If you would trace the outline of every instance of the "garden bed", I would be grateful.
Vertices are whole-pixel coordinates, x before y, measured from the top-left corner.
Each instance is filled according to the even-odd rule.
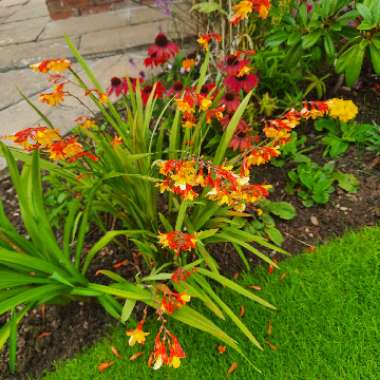
[[[377,224],[380,218],[380,164],[374,154],[351,148],[348,154],[338,160],[338,168],[348,173],[354,174],[360,181],[360,190],[353,195],[338,189],[333,195],[328,205],[305,208],[296,195],[288,195],[284,190],[286,183],[286,169],[268,166],[255,170],[255,177],[265,180],[272,184],[276,190],[270,199],[290,202],[296,207],[297,217],[290,221],[277,220],[277,226],[285,236],[284,248],[293,254],[300,253],[305,250],[313,251],[316,245],[342,235],[345,231],[359,228],[363,226],[372,226]],[[35,310],[25,320],[20,327],[18,350],[18,362],[19,374],[15,377],[8,376],[4,379],[26,379],[28,375],[38,376],[43,370],[52,368],[53,361],[70,357],[87,347],[104,335],[114,323],[97,303],[75,303],[62,307],[46,306],[43,314],[41,309]],[[0,184],[0,193],[4,201],[5,208],[12,219],[20,228],[19,213],[11,181],[5,177]],[[229,255],[228,246],[214,250],[224,272],[236,276],[242,271],[242,265],[237,255]],[[95,268],[110,268],[121,259],[117,251],[107,250],[95,264]],[[0,366],[0,373],[8,371],[4,353]],[[285,257],[277,255],[276,259],[280,260]]]

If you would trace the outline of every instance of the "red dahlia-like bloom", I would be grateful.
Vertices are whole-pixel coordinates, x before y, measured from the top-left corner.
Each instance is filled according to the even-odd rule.
[[[229,54],[224,58],[223,63],[219,65],[219,68],[223,71],[228,75],[232,75],[233,76],[238,75],[242,68],[249,65],[249,61],[245,59],[241,60],[239,59],[237,54]]]
[[[147,51],[148,57],[144,61],[145,66],[149,67],[158,66],[166,63],[170,58],[175,56],[179,52],[179,48],[175,43],[168,40],[167,36],[163,33],[159,33],[155,39],[155,43],[149,47]]]
[[[152,91],[153,91],[154,85],[146,85],[142,88],[141,93],[142,101],[145,106],[148,101],[149,97]],[[165,87],[163,85],[159,80],[156,84],[154,97],[157,99],[158,98],[162,98],[162,97],[166,91]]]
[[[257,87],[258,83],[258,77],[254,74],[244,74],[246,75],[236,76],[227,76],[224,81],[224,83],[228,90],[232,92],[238,93],[242,90],[247,93],[252,90],[252,89]]]

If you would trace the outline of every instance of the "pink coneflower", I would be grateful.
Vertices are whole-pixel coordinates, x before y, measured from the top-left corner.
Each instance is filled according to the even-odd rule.
[[[231,92],[226,92],[224,96],[221,101],[221,104],[224,104],[228,113],[234,113],[239,106],[240,104],[240,98],[238,94]]]
[[[148,57],[144,61],[145,66],[149,67],[150,66],[158,66],[166,63],[170,58],[175,56],[179,51],[178,46],[173,42],[169,41],[166,35],[161,32],[156,36],[154,44],[149,47],[147,51]]]
[[[176,97],[180,97],[182,94],[185,88],[183,84],[180,80],[178,80],[173,83],[172,87],[168,90],[167,95],[170,97],[174,96]]]
[[[247,93],[257,86],[258,84],[258,77],[254,74],[243,74],[245,75],[238,76],[234,76],[230,75],[225,78],[224,83],[228,90],[232,92],[238,93],[242,90]]]
[[[126,78],[112,77],[110,82],[111,82],[110,86],[107,91],[107,95],[109,96],[115,93],[116,96],[120,96],[121,94],[125,95],[128,91],[128,84]]]
[[[146,104],[152,91],[154,86],[152,85],[146,85],[142,88],[141,93],[141,95],[143,103]],[[153,96],[157,99],[158,98],[162,98],[162,97],[166,90],[165,88],[159,80],[157,83],[156,81],[155,95]]]
[[[219,65],[219,68],[223,71],[228,75],[230,75],[234,76],[238,74],[243,67],[249,65],[249,61],[245,59],[241,60],[237,57],[239,56],[235,54],[229,54],[224,58],[223,63]]]

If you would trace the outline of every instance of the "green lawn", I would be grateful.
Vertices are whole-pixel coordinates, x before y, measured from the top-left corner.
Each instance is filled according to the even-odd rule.
[[[145,349],[146,353],[135,362],[121,360],[103,374],[99,374],[96,367],[100,363],[113,358],[109,346],[114,345],[127,358],[139,348],[129,348],[122,328],[118,329],[109,337],[71,361],[58,363],[56,372],[45,375],[44,380],[147,379],[226,379],[226,373],[232,362],[238,362],[238,369],[229,377],[237,379],[307,380],[380,379],[380,274],[380,228],[368,228],[356,233],[349,233],[343,238],[321,247],[315,252],[292,258],[282,263],[281,270],[269,276],[260,268],[242,280],[243,284],[259,284],[264,288],[259,294],[274,303],[279,309],[274,313],[224,291],[224,297],[238,313],[242,301],[246,309],[244,320],[264,345],[266,351],[260,352],[243,339],[244,348],[251,360],[263,371],[263,375],[254,372],[240,356],[228,350],[221,356],[216,350],[217,342],[205,334],[183,326],[171,327],[180,339],[188,355],[182,367],[176,370],[164,368],[156,372],[146,366],[150,341]],[[277,346],[277,350],[272,351],[266,343],[267,325],[271,319],[273,330],[270,342]],[[223,324],[231,336],[241,336],[234,327]],[[156,327],[151,322],[146,328]]]

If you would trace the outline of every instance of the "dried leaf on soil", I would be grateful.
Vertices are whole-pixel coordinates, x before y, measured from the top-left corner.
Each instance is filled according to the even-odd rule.
[[[108,362],[104,362],[98,365],[98,367],[97,367],[99,372],[101,373],[105,372],[108,368],[112,367],[115,363],[114,361],[106,361]]]
[[[232,374],[238,367],[238,366],[237,362],[233,362],[229,368],[227,372],[227,374],[228,376]]]
[[[111,351],[118,359],[122,359],[123,358],[121,354],[119,352],[115,346],[111,346]]]
[[[269,346],[272,351],[274,351],[278,350],[278,346],[274,344],[268,340],[266,340],[267,345]]]
[[[130,361],[134,361],[138,359],[139,357],[143,355],[144,352],[140,351],[141,352],[137,352],[130,357],[129,359]]]

